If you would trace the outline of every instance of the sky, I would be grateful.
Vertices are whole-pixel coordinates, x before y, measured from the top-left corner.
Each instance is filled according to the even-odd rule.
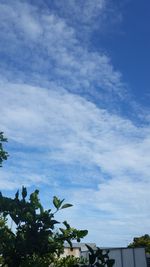
[[[150,206],[149,202],[150,182],[149,172],[150,168],[150,90],[150,48],[150,19],[149,15],[150,1],[130,0],[39,0],[0,0],[0,129],[8,139],[8,144],[4,147],[9,153],[9,158],[0,170],[0,189],[4,195],[11,196],[24,185],[30,193],[37,188],[40,190],[40,198],[45,208],[51,207],[52,199],[55,195],[73,204],[72,208],[63,211],[58,217],[61,220],[67,219],[72,226],[81,229],[88,229],[89,233],[83,242],[95,242],[98,246],[117,247],[127,246],[134,237],[150,233],[150,226],[149,222]]]

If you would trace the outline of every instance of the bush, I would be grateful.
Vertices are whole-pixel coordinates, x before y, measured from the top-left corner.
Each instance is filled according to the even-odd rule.
[[[53,260],[56,255],[59,256],[63,251],[63,246],[65,241],[71,245],[71,241],[74,240],[81,241],[79,240],[87,234],[87,230],[78,230],[73,228],[65,221],[62,223],[63,227],[55,227],[61,223],[55,220],[55,213],[63,209],[71,207],[72,205],[68,203],[64,204],[64,200],[60,200],[55,196],[53,199],[53,203],[55,210],[53,213],[51,209],[45,210],[42,206],[38,197],[40,191],[36,190],[29,196],[29,199],[27,199],[27,191],[25,187],[22,187],[21,200],[19,197],[19,191],[17,191],[14,199],[5,197],[0,193],[0,212],[3,217],[0,224],[0,256],[1,254],[5,264],[9,267],[32,266],[39,266],[47,267]],[[6,219],[9,214],[12,220],[16,225],[16,231],[14,232],[8,227],[6,223]]]
[[[73,256],[69,256],[62,258],[56,258],[52,266],[55,267],[113,267],[115,260],[109,258],[109,250],[105,251],[97,247],[96,251],[95,249],[94,251],[90,246],[86,245],[89,251],[89,259],[87,259],[87,260],[81,257],[82,258],[77,258]]]

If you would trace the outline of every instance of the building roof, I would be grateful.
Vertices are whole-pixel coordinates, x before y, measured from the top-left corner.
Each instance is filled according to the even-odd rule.
[[[88,250],[86,246],[86,244],[90,246],[92,249],[96,249],[96,244],[94,243],[72,243],[72,248],[78,248],[82,251],[87,251]],[[67,243],[65,243],[64,246],[64,248],[70,248],[70,245]]]

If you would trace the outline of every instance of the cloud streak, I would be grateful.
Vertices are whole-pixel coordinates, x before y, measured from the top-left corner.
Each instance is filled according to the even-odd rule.
[[[38,143],[39,148],[49,148],[49,157],[55,161],[67,163],[80,162],[83,166],[87,161],[90,165],[99,166],[102,172],[112,177],[127,176],[140,179],[140,175],[144,180],[148,180],[149,159],[149,146],[150,142],[149,135],[149,127],[142,128],[135,126],[131,121],[109,113],[108,111],[96,107],[96,105],[87,101],[82,97],[68,93],[67,91],[61,90],[56,91],[31,86],[14,84],[6,84],[1,87],[1,97],[4,101],[1,109],[1,122],[2,128],[12,140],[28,146],[35,147]]]
[[[63,87],[67,90],[76,93],[95,98],[99,96],[100,100],[104,94],[103,100],[107,99],[106,94],[112,95],[123,96],[124,92],[125,86],[121,80],[121,74],[112,67],[110,58],[103,53],[92,52],[87,47],[83,47],[76,36],[76,29],[68,25],[65,20],[50,12],[43,13],[38,11],[36,8],[28,4],[20,4],[12,0],[12,4],[4,3],[1,4],[1,33],[2,39],[0,51],[4,58],[5,57],[9,64],[9,73],[6,75],[10,76],[13,68],[13,79],[17,80],[21,79],[25,81],[43,86],[43,83],[54,81],[58,85]],[[1,65],[2,74],[3,73],[7,74],[5,65]],[[7,18],[9,12],[9,20]]]

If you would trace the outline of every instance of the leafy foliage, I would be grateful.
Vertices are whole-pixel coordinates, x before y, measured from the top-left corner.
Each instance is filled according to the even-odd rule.
[[[132,243],[130,243],[128,247],[133,248],[143,247],[147,250],[145,251],[150,254],[150,235],[146,234],[145,235],[138,237],[136,237],[134,238]]]
[[[101,249],[98,246],[95,252],[90,246],[86,245],[90,253],[89,256],[89,266],[94,267],[112,267],[114,265],[115,261],[114,259],[109,259],[109,250],[105,251]]]
[[[54,264],[53,262],[53,267],[113,267],[115,260],[109,258],[109,250],[105,251],[97,247],[96,250],[94,250],[88,245],[86,245],[88,249],[89,253],[89,260],[82,258],[84,257],[78,258],[77,258],[73,256],[68,256],[63,258],[59,258],[55,259]]]
[[[55,195],[53,198],[53,203],[55,207],[57,210],[62,209],[68,208],[73,206],[73,205],[68,203],[64,204],[63,205],[64,199],[62,200],[58,199]]]
[[[46,267],[53,261],[55,256],[58,255],[59,256],[63,251],[63,245],[65,240],[71,245],[72,240],[79,240],[87,234],[87,230],[78,230],[70,227],[70,226],[65,220],[63,223],[64,228],[56,228],[56,225],[61,223],[56,221],[54,217],[55,213],[62,209],[72,206],[69,204],[64,204],[64,200],[61,200],[56,197],[53,198],[53,202],[56,209],[53,213],[51,209],[45,211],[40,202],[38,195],[40,191],[36,190],[30,195],[27,201],[27,190],[23,186],[21,194],[21,200],[19,197],[19,190],[15,195],[14,199],[2,196],[0,192],[0,212],[3,216],[3,223],[0,224],[0,238],[1,242],[0,247],[0,253],[2,256],[4,261],[8,267],[37,266],[42,266]],[[7,225],[5,221],[8,215],[10,216],[12,220],[16,225],[16,230],[14,233]]]
[[[4,137],[3,132],[0,132],[0,167],[2,167],[2,163],[5,159],[6,161],[8,157],[8,153],[3,149],[3,143],[6,142],[7,142],[7,138]]]
[[[81,258],[76,257],[72,255],[70,255],[65,257],[59,258],[57,258],[54,260],[53,267],[70,267],[81,266],[86,264],[86,260],[85,259],[81,257]]]

